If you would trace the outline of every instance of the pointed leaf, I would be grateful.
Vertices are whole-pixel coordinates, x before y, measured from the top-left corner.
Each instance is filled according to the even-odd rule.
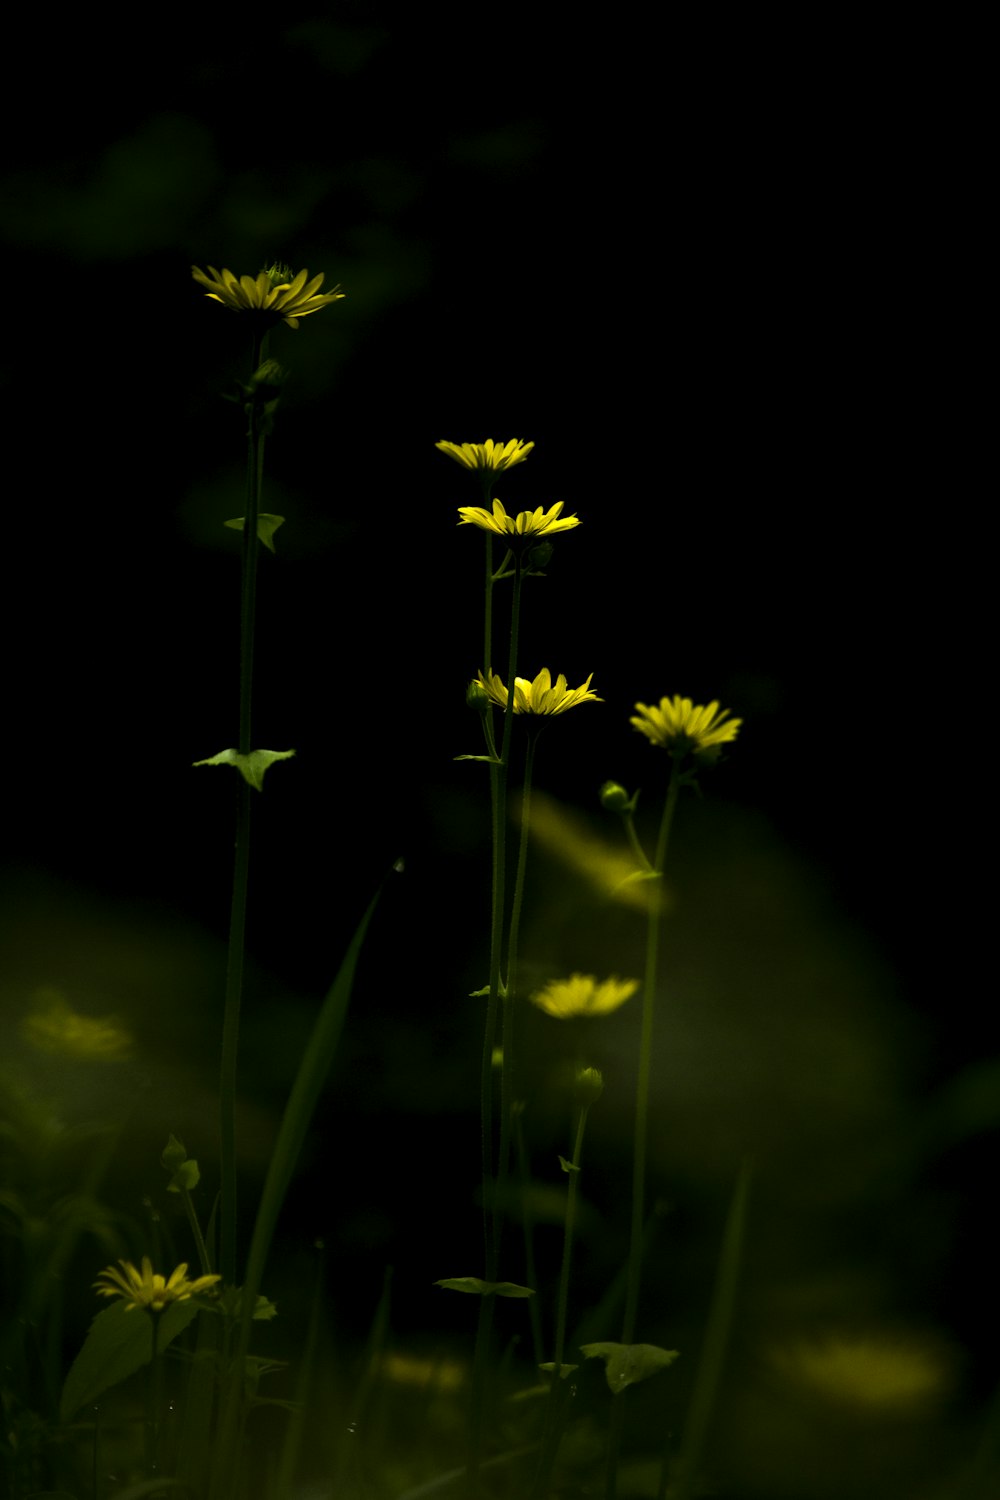
[[[267,513],[258,513],[257,528],[259,542],[274,553],[273,536],[284,522],[284,517]],[[242,532],[244,528],[245,518],[241,516],[228,520],[223,523],[226,527]]]
[[[562,1171],[567,1174],[580,1172],[580,1167],[575,1165],[560,1154],[558,1157]]]
[[[634,1344],[628,1345],[612,1342],[599,1342],[581,1346],[581,1351],[586,1358],[600,1358],[605,1360],[607,1383],[613,1394],[618,1394],[628,1386],[649,1378],[670,1365],[679,1357],[679,1351],[669,1351],[647,1344]]]
[[[60,1405],[60,1419],[66,1421],[108,1389],[120,1383],[152,1359],[153,1316],[141,1308],[128,1308],[122,1300],[96,1314],[85,1340],[66,1377]],[[199,1311],[198,1303],[193,1300],[174,1302],[158,1315],[157,1347],[160,1353],[189,1325]]]
[[[282,761],[294,757],[295,750],[280,752],[268,750],[257,750],[242,755],[238,750],[229,748],[212,757],[193,763],[194,766],[234,765],[248,784],[262,792],[264,772],[276,761]]]
[[[526,1298],[535,1294],[533,1289],[509,1282],[488,1282],[477,1277],[442,1278],[433,1284],[443,1288],[476,1295],[494,1295],[511,1298]]]

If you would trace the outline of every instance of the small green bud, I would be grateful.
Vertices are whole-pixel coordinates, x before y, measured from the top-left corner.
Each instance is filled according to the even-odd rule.
[[[544,569],[550,561],[554,550],[552,543],[542,541],[531,548],[527,555],[527,566],[532,571]]]
[[[466,703],[468,707],[482,714],[488,708],[490,701],[489,697],[479,680],[473,680],[469,685],[466,692]]]
[[[632,801],[624,787],[617,783],[609,780],[602,785],[599,795],[602,807],[609,811],[620,813],[632,810]]]
[[[582,1108],[587,1108],[598,1100],[604,1091],[604,1082],[603,1077],[599,1069],[592,1067],[585,1067],[577,1070],[574,1086],[576,1102]]]

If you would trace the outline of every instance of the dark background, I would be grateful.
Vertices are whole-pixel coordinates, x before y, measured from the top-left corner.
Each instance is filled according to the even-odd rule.
[[[958,107],[947,67],[928,67],[928,37],[767,31],[768,23],[675,22],[657,39],[637,25],[547,31],[487,12],[455,29],[346,7],[257,26],[243,19],[121,38],[81,20],[45,47],[26,25],[23,56],[45,51],[34,91],[12,110],[2,192],[8,278],[3,397],[7,442],[4,858],[12,1025],[36,983],[59,983],[96,1011],[105,992],[138,1028],[149,1074],[199,1077],[212,1044],[232,835],[228,773],[188,768],[235,739],[239,543],[220,523],[242,511],[243,417],[219,397],[246,370],[240,323],[189,280],[191,262],[247,273],[276,258],[342,283],[347,299],[273,338],[271,353],[293,372],[268,451],[265,507],[288,518],[261,570],[255,742],[299,751],[256,806],[251,998],[247,1029],[247,1090],[276,1108],[310,1015],[375,884],[400,854],[407,868],[383,898],[344,1072],[347,1104],[325,1124],[334,1137],[372,1109],[339,1182],[374,1181],[367,1224],[350,1232],[375,1279],[406,1237],[379,1199],[376,1142],[422,1115],[426,1155],[475,1180],[476,1018],[453,1008],[480,981],[487,895],[484,790],[453,755],[478,748],[462,697],[479,659],[480,538],[454,521],[476,486],[433,442],[521,437],[537,447],[496,489],[511,510],[561,501],[582,519],[526,599],[522,659],[592,683],[605,700],[552,728],[539,784],[590,818],[606,776],[655,791],[663,767],[627,723],[633,703],[675,693],[722,701],[745,725],[680,843],[696,885],[718,849],[734,917],[705,939],[715,956],[749,941],[726,975],[767,972],[751,942],[782,911],[799,911],[811,976],[856,951],[898,1083],[906,1187],[923,1183],[912,1234],[944,1204],[947,1223],[904,1295],[969,1340],[974,1317],[950,1284],[980,1256],[964,1191],[978,1170],[965,1115],[955,1161],[941,1145],[951,1087],[995,1047],[974,954],[984,903],[964,845],[981,820],[977,647],[985,625],[972,563],[978,522],[964,436],[978,409],[960,346],[969,291],[958,271],[977,219],[963,142],[976,134],[975,90]],[[325,1190],[301,1212],[303,1234],[338,1232]],[[538,969],[586,966],[535,931]],[[475,1217],[465,1197],[453,1206],[475,1245]],[[150,972],[123,960],[145,942]],[[906,1264],[905,1232],[885,1259]]]

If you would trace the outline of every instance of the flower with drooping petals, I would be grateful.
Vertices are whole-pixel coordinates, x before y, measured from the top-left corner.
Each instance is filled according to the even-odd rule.
[[[603,700],[589,689],[592,673],[579,688],[569,689],[566,677],[560,673],[553,685],[549,669],[543,668],[533,681],[515,677],[514,713],[551,716],[560,714],[579,703]],[[508,698],[507,687],[497,673],[479,673],[475,682],[498,707],[506,709]]]
[[[620,1008],[639,988],[639,979],[619,979],[616,975],[599,982],[595,975],[573,973],[568,979],[552,981],[541,990],[530,996],[532,1003],[550,1015],[559,1019],[608,1014]]]
[[[487,438],[484,443],[469,443],[457,444],[444,440],[438,441],[435,446],[466,468],[479,471],[502,472],[525,460],[535,445],[533,441],[525,442],[515,439],[502,443]]]
[[[706,706],[695,706],[691,700],[676,695],[672,698],[663,697],[657,707],[636,703],[636,715],[629,720],[635,728],[647,736],[653,744],[663,747],[673,756],[680,757],[690,752],[705,760],[715,760],[723,745],[735,739],[742,723],[740,719],[730,718],[728,710],[720,710],[717,700]]]
[[[460,524],[473,524],[482,529],[500,536],[512,547],[534,539],[575,528],[580,522],[576,515],[560,519],[564,502],[557,502],[547,510],[524,511],[515,516],[508,515],[500,500],[493,499],[491,511],[481,507],[459,507]]]
[[[218,1274],[205,1275],[191,1280],[187,1278],[188,1263],[180,1263],[167,1279],[153,1272],[150,1259],[143,1256],[141,1272],[131,1262],[119,1260],[120,1270],[110,1266],[100,1273],[93,1287],[102,1296],[124,1298],[127,1311],[142,1307],[152,1312],[159,1312],[172,1303],[187,1300],[221,1280]]]
[[[205,295],[232,310],[266,318],[270,324],[283,320],[290,328],[296,329],[300,319],[345,296],[338,286],[328,293],[319,293],[325,272],[310,279],[307,269],[293,275],[290,268],[276,264],[260,271],[256,278],[246,275],[238,278],[228,269],[219,270],[209,265],[207,274],[194,265],[191,269],[193,278],[208,289]]]

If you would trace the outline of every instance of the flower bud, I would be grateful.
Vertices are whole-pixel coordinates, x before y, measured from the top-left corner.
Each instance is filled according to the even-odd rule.
[[[469,685],[466,692],[466,705],[481,714],[485,712],[491,700],[485,689],[478,680],[473,680]]]
[[[575,1100],[581,1108],[587,1108],[600,1098],[604,1090],[604,1084],[603,1077],[599,1069],[592,1067],[585,1067],[577,1069],[574,1085]]]
[[[527,565],[530,570],[542,570],[547,566],[551,559],[554,549],[551,543],[543,541],[532,547],[527,554]]]
[[[624,787],[617,783],[609,780],[602,785],[599,795],[602,807],[606,810],[619,813],[630,811],[632,807],[632,801]]]

